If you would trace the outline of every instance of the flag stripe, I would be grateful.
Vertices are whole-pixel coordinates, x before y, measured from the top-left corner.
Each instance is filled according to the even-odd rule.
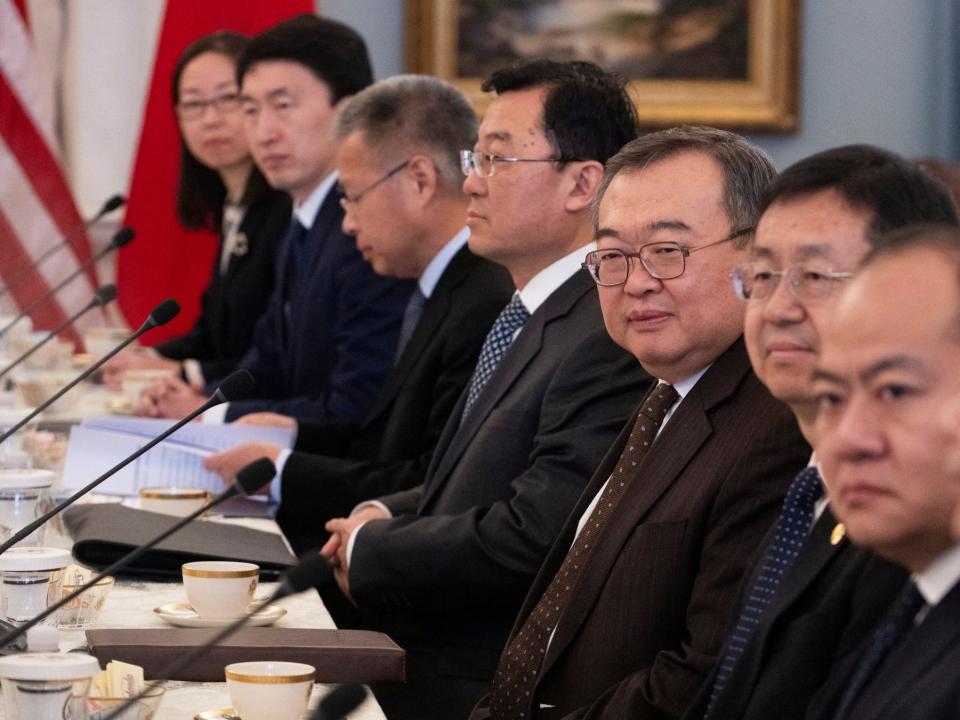
[[[31,185],[53,219],[61,233],[65,234],[82,222],[81,218],[72,201],[72,196],[57,161],[32,122],[8,83],[5,74],[0,70],[0,130],[8,146],[24,171]],[[70,249],[80,263],[90,256],[90,243],[85,233],[80,233],[69,241]],[[95,269],[90,268],[87,274],[91,283],[95,286],[97,281]]]
[[[30,260],[6,216],[0,208],[0,255],[11,261],[14,267],[19,267],[23,264],[27,264]],[[51,329],[64,322],[66,316],[58,303],[52,301],[39,306],[31,315],[34,327]],[[19,307],[23,307],[49,289],[38,275],[34,274],[30,279],[11,291]],[[74,342],[80,338],[74,329],[70,328],[62,335]],[[8,267],[5,261],[3,268]]]

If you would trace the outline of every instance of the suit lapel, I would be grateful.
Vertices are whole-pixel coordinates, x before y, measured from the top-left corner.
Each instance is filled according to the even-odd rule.
[[[596,602],[622,550],[630,535],[664,493],[669,490],[698,451],[714,432],[707,413],[719,402],[732,394],[750,368],[742,342],[738,341],[719,358],[682,401],[637,469],[632,485],[621,501],[587,561],[586,566],[571,594],[571,599],[557,627],[541,672],[545,674],[570,642]],[[614,458],[607,471],[608,476],[616,462]]]
[[[852,718],[896,717],[884,714],[885,709],[909,693],[909,688],[921,680],[927,671],[955,655],[952,651],[960,640],[960,584],[959,581],[941,602],[931,610],[923,622],[906,636],[900,646],[896,648],[866,690],[851,714]],[[951,673],[945,668],[944,677],[947,683]]]
[[[766,657],[765,646],[768,638],[778,619],[810,586],[849,541],[845,537],[835,544],[831,544],[831,535],[838,521],[828,507],[814,525],[805,545],[780,585],[777,593],[761,618],[755,635],[748,645],[740,662],[744,677],[736,683],[737,687],[746,689],[752,687]],[[752,587],[763,561],[762,556],[750,578],[750,583],[747,587]],[[775,528],[771,528],[771,532],[761,547],[767,548]]]
[[[581,297],[593,289],[594,283],[585,272],[577,272],[550,295],[547,299],[527,321],[519,334],[502,359],[463,423],[458,426],[462,413],[466,394],[465,390],[451,415],[443,434],[449,438],[442,455],[430,472],[421,505],[425,506],[442,486],[483,423],[524,370],[540,351],[545,328],[552,322],[568,314]],[[440,447],[444,447],[445,438],[441,438]]]
[[[408,377],[422,360],[426,349],[438,336],[438,330],[450,312],[453,292],[467,279],[470,270],[475,264],[475,256],[464,246],[452,259],[441,275],[439,280],[426,304],[411,336],[398,361],[389,376],[375,408],[368,416],[367,425],[373,423],[390,405]]]

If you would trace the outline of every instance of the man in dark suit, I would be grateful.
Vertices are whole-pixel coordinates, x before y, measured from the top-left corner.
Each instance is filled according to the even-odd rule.
[[[960,691],[956,670],[960,665],[960,544],[951,534],[951,514],[960,497],[960,484],[945,451],[955,430],[943,428],[937,419],[945,402],[955,399],[960,391],[960,329],[960,231],[951,226],[916,226],[885,235],[867,256],[857,276],[851,282],[826,328],[813,379],[820,406],[815,426],[820,461],[829,485],[831,504],[852,541],[911,571],[911,579],[858,651],[833,672],[807,715],[818,720],[940,720],[959,717]]]
[[[730,287],[730,272],[746,258],[761,196],[773,178],[773,167],[763,153],[735,135],[707,127],[669,129],[633,140],[608,162],[597,199],[596,234],[600,248],[586,260],[598,285],[606,328],[616,342],[629,350],[659,382],[641,404],[597,470],[548,555],[525,602],[499,665],[490,695],[474,710],[477,718],[659,718],[680,716],[718,653],[727,618],[750,555],[770,523],[790,478],[810,454],[787,408],[769,394],[752,373],[742,339],[743,308]]]
[[[879,148],[856,145],[827,150],[802,160],[783,172],[766,195],[750,262],[737,269],[734,282],[747,303],[745,339],[755,372],[772,394],[790,405],[807,440],[817,449],[814,427],[817,406],[811,375],[823,327],[833,311],[841,289],[864,256],[885,231],[919,221],[957,222],[948,191],[915,165]],[[812,695],[828,676],[837,661],[857,647],[902,586],[907,574],[895,565],[851,544],[836,528],[838,524],[822,494],[821,480],[814,465],[796,477],[793,487],[807,492],[801,531],[790,538],[778,532],[801,507],[787,503],[763,546],[745,588],[719,662],[685,717],[689,720],[740,718],[754,720],[803,718]],[[796,553],[785,568],[779,544],[787,538]],[[771,567],[778,568],[775,588],[767,585]]]
[[[207,459],[206,466],[231,481],[239,469],[261,456],[276,462],[280,479],[273,494],[281,500],[277,520],[297,552],[322,545],[328,536],[323,526],[328,519],[346,515],[362,500],[420,485],[444,424],[472,372],[484,337],[514,290],[505,268],[473,255],[466,244],[470,233],[465,227],[467,199],[460,187],[459,150],[476,141],[477,119],[467,100],[447,82],[427,76],[394,76],[358,93],[339,120],[337,165],[344,194],[344,228],[379,275],[417,279],[418,285],[405,314],[397,360],[370,414],[362,424],[340,421],[300,421],[295,452],[264,443],[249,443]],[[293,419],[256,413],[240,421],[270,424],[293,424]]]
[[[497,93],[483,119],[475,149],[463,153],[471,250],[508,268],[517,290],[486,338],[476,369],[443,431],[422,487],[388,496],[328,525],[333,535],[323,552],[334,563],[339,586],[356,603],[364,625],[387,632],[407,651],[406,684],[374,688],[389,718],[463,718],[486,688],[519,603],[586,480],[649,381],[631,357],[611,342],[603,328],[594,284],[580,266],[591,245],[590,204],[602,173],[602,163],[637,132],[633,105],[621,84],[592,64],[537,61],[494,73],[484,87]]]
[[[312,15],[301,15],[282,22],[253,38],[238,60],[238,76],[248,139],[254,160],[272,186],[287,191],[294,200],[293,218],[277,261],[277,278],[269,305],[257,325],[252,348],[239,363],[254,375],[256,399],[233,402],[212,409],[205,421],[232,420],[251,412],[268,410],[301,417],[362,419],[368,412],[394,359],[403,310],[412,290],[412,283],[376,275],[358,251],[353,240],[340,230],[343,217],[334,164],[333,128],[351,96],[372,82],[366,47],[358,34],[346,25]],[[147,397],[151,415],[180,416],[198,406],[205,398],[178,380],[169,380]]]

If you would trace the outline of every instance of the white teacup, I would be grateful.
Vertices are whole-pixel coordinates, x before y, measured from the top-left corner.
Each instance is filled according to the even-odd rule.
[[[142,510],[176,516],[184,517],[198,510],[212,499],[212,494],[203,489],[182,487],[167,487],[148,487],[139,489],[140,506]]]
[[[85,330],[82,336],[86,352],[96,359],[108,353],[123,341],[131,333],[126,327],[112,326],[107,327],[93,327]]]
[[[130,369],[124,371],[122,377],[122,392],[131,405],[135,407],[139,402],[140,395],[141,391],[153,386],[156,382],[171,375],[170,371],[162,369]]]
[[[228,691],[233,707],[244,720],[299,720],[307,709],[315,678],[315,668],[308,664],[278,661],[236,662],[225,667],[225,673]]]
[[[185,591],[190,604],[201,618],[219,620],[235,619],[246,613],[252,601],[258,582],[260,567],[253,563],[230,561],[198,561],[182,564],[182,574]]]

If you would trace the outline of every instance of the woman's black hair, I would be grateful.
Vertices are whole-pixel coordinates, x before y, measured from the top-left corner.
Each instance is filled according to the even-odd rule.
[[[188,149],[181,135],[180,142],[180,162],[176,200],[176,213],[181,224],[188,229],[206,229],[219,232],[223,206],[226,196],[226,189],[218,173],[202,164]],[[226,56],[235,62],[250,40],[242,34],[230,31],[219,31],[196,40],[183,51],[176,64],[172,79],[172,96],[174,107],[179,101],[179,87],[181,76],[187,64],[200,55],[211,51]],[[247,207],[263,200],[271,193],[271,188],[258,168],[253,165],[240,202]]]

